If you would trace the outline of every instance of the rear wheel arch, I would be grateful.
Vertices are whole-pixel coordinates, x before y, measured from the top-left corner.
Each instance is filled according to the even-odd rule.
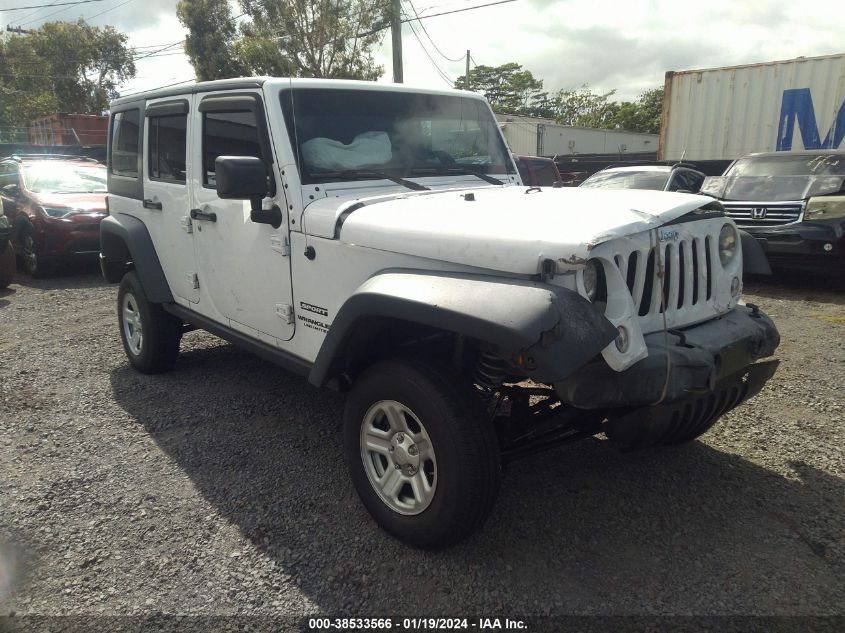
[[[173,303],[173,297],[147,227],[140,219],[127,214],[117,214],[106,217],[101,224],[101,268],[107,281],[118,282],[129,268],[134,269],[149,301],[153,303]]]

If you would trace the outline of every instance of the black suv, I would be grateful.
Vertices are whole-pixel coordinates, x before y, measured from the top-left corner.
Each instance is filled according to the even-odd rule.
[[[733,162],[722,176],[707,178],[701,192],[721,200],[728,216],[757,239],[763,247],[773,268],[785,268],[841,273],[845,270],[845,151],[829,150],[797,151],[750,154]]]

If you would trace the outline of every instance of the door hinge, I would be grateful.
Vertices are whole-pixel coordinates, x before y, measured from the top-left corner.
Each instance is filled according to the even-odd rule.
[[[272,235],[270,238],[271,249],[279,253],[283,256],[290,256],[290,246],[286,233],[281,235]]]
[[[180,220],[180,226],[186,233],[191,234],[193,231],[192,226],[192,222],[190,216],[183,216]]]
[[[187,273],[188,283],[190,288],[195,289],[199,289],[200,285],[199,280],[197,273]]]
[[[280,304],[275,304],[275,309],[276,315],[285,323],[290,325],[293,321],[293,310],[291,304]]]

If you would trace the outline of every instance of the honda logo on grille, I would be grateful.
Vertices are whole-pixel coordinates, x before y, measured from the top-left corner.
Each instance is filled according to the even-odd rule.
[[[752,208],[751,213],[751,219],[762,219],[766,218],[767,212],[767,208],[763,207],[757,208]]]

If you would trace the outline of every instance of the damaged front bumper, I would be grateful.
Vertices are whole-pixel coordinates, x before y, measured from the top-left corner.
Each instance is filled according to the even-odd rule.
[[[666,405],[685,400],[697,395],[712,393],[720,382],[742,371],[759,359],[772,356],[781,339],[771,319],[753,305],[740,306],[716,319],[687,328],[650,334],[644,337],[649,355],[621,373],[613,371],[599,358],[563,380],[555,383],[555,390],[563,402],[582,409],[628,409],[660,404]]]

